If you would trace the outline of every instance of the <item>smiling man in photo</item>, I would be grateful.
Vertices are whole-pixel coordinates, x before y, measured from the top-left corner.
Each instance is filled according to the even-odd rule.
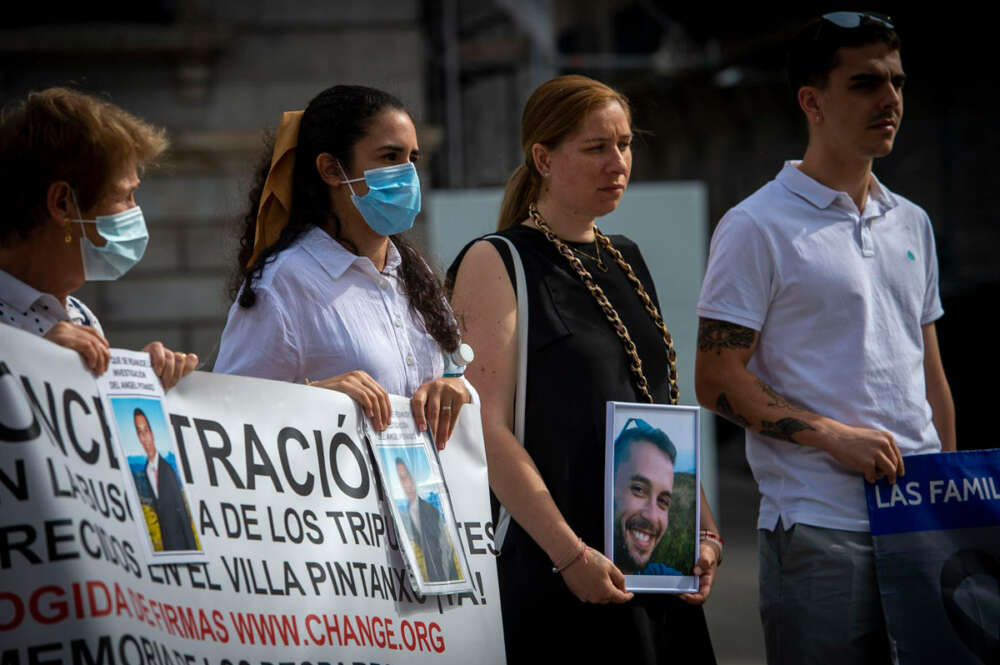
[[[614,563],[626,575],[682,575],[678,571],[660,562],[650,561],[653,552],[667,530],[674,479],[674,467],[677,455],[676,447],[665,433],[640,419],[629,419],[615,441],[614,518]]]

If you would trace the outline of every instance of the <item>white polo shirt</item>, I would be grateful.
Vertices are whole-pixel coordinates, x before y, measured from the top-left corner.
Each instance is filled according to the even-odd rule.
[[[938,270],[932,229],[925,211],[904,198],[893,194],[873,177],[865,210],[860,214],[848,195],[822,185],[797,169],[798,162],[787,162],[777,177],[731,210],[721,219],[712,240],[708,267],[698,306],[699,316],[733,323],[760,331],[758,346],[747,368],[796,405],[847,424],[891,431],[903,454],[937,452],[941,447],[926,397],[922,327],[943,315],[938,289]],[[779,519],[786,528],[795,523],[856,531],[869,531],[862,474],[847,469],[821,450],[746,432],[747,457],[762,494],[758,528],[773,529]]]

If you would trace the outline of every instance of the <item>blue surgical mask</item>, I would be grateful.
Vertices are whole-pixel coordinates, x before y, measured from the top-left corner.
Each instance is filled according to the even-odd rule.
[[[409,230],[421,208],[421,193],[418,175],[413,162],[406,162],[401,164],[374,169],[366,170],[363,178],[348,179],[341,165],[341,171],[344,176],[344,183],[350,187],[353,202],[369,226],[380,235],[393,235]],[[370,192],[363,196],[358,197],[349,183],[365,180]]]
[[[98,216],[93,220],[76,219],[75,222],[96,224],[98,233],[108,242],[102,247],[95,246],[83,233],[80,243],[85,279],[89,281],[110,281],[118,279],[139,262],[143,255],[148,242],[148,234],[142,211],[137,206],[116,214]]]

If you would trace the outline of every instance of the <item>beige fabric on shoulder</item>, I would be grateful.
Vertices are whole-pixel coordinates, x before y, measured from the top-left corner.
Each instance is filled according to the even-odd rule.
[[[283,113],[276,139],[269,172],[262,193],[257,218],[253,253],[246,267],[250,268],[265,249],[275,243],[288,222],[292,196],[292,181],[299,130],[303,111],[289,111]]]

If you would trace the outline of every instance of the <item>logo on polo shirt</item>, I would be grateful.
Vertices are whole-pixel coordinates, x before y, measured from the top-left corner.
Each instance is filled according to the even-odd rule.
[[[906,254],[907,258],[911,261],[915,261],[916,257],[912,250],[908,250]]]

